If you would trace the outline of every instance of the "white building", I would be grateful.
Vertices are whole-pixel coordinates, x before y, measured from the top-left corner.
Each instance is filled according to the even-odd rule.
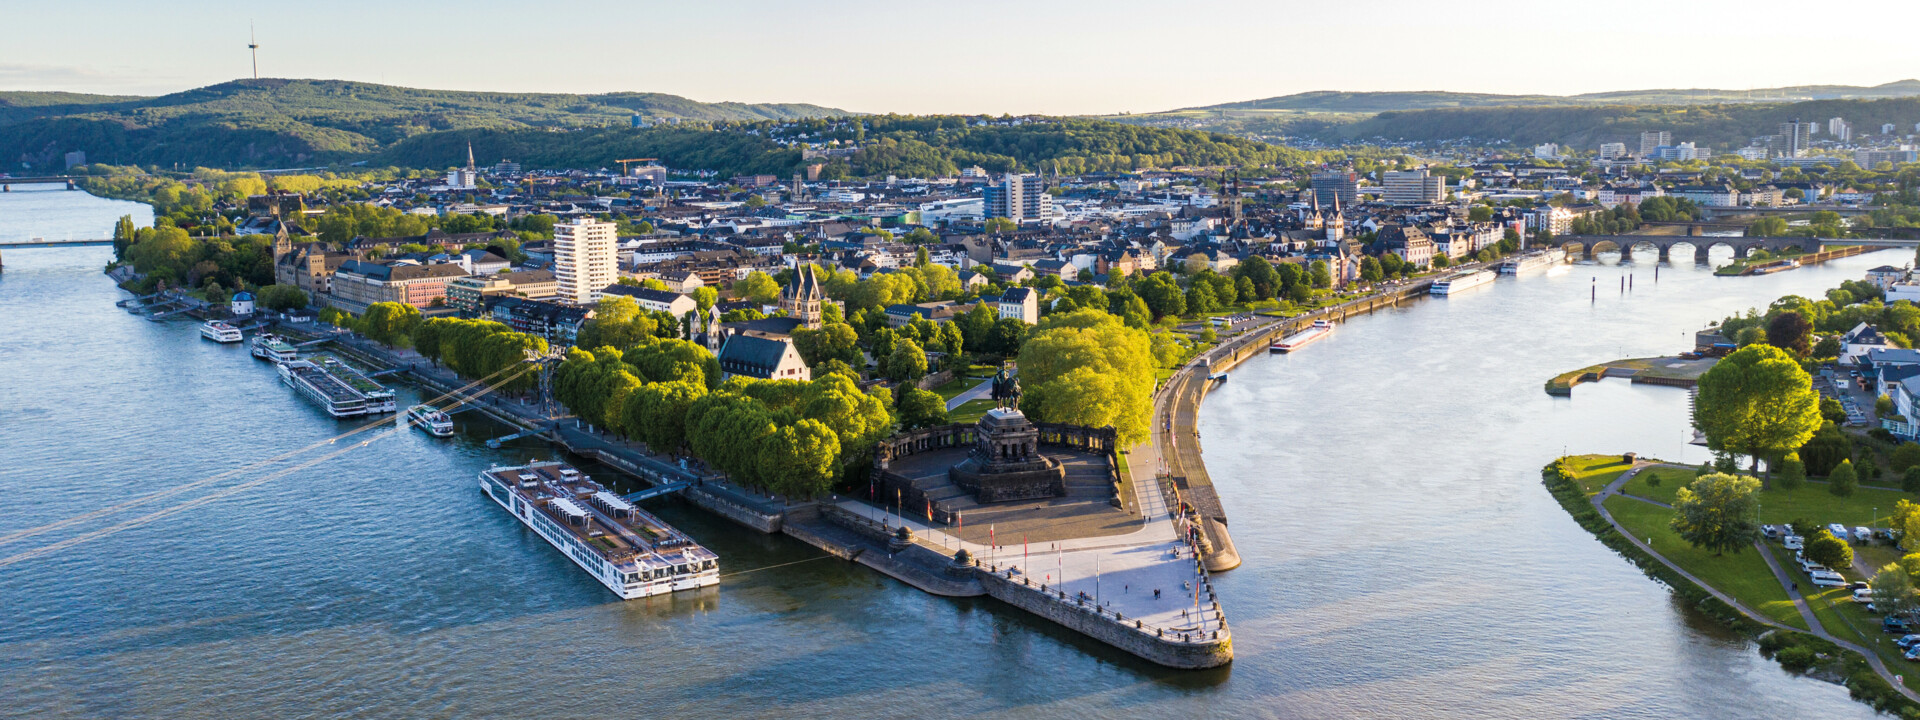
[[[1834,117],[1829,120],[1827,126],[1829,134],[1834,136],[1837,141],[1842,142],[1846,142],[1850,140],[1851,136],[1851,124],[1839,117]]]
[[[1599,147],[1598,154],[1600,160],[1610,160],[1619,159],[1627,156],[1626,144],[1616,142],[1614,143],[1602,143]]]
[[[582,304],[596,303],[600,298],[602,290],[618,279],[617,236],[615,224],[582,217],[554,227],[555,274],[558,282],[559,295],[562,300]]]
[[[1559,159],[1559,146],[1554,143],[1545,143],[1535,147],[1533,151],[1535,157],[1539,159],[1554,160]]]
[[[447,185],[449,190],[476,190],[479,173],[475,165],[471,144],[468,144],[468,158],[467,165],[463,168],[455,168],[448,171],[447,178]]]
[[[1027,288],[1010,288],[1000,298],[998,305],[999,317],[1016,319],[1028,324],[1037,324],[1039,315],[1037,295],[1034,290]]]

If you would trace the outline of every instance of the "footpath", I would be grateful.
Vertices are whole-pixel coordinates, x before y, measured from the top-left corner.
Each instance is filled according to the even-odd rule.
[[[1778,622],[1722,592],[1665,557],[1614,519],[1603,503],[1605,499],[1616,496],[1669,508],[1667,504],[1620,492],[1620,488],[1641,471],[1653,467],[1681,467],[1657,463],[1641,463],[1625,472],[1589,499],[1595,509],[1619,534],[1641,550],[1756,623],[1786,632],[1808,632],[1845,649],[1860,654],[1874,671],[1899,692],[1911,700],[1920,703],[1920,695],[1908,688],[1884,663],[1876,652],[1852,642],[1838,638],[1827,631],[1814,614],[1795,584],[1779,565],[1767,548],[1756,542],[1754,547],[1766,562],[1808,626],[1809,631],[1801,631]]]

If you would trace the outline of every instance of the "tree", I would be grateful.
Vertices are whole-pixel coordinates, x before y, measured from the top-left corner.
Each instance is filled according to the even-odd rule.
[[[1908,571],[1899,563],[1889,563],[1880,568],[1869,582],[1874,606],[1877,612],[1889,615],[1903,614],[1913,611],[1916,607],[1914,586]]]
[[[1018,224],[1008,218],[1002,217],[994,217],[986,220],[985,225],[985,231],[988,233],[1000,233],[1013,232],[1018,230]]]
[[[1020,409],[1043,421],[1098,427],[1111,425],[1118,430],[1122,441],[1130,444],[1146,437],[1150,418],[1155,362],[1148,333],[1128,326],[1110,314],[1094,309],[1051,315],[1043,320],[1020,348],[1020,365],[1024,394]]]
[[[899,382],[911,382],[916,381],[927,374],[928,366],[925,350],[911,338],[900,338],[894,345],[888,358],[887,371],[888,377]]]
[[[1829,492],[1835,496],[1846,497],[1852,495],[1857,484],[1857,473],[1850,460],[1843,460],[1828,476]]]
[[[1806,538],[1803,553],[1806,558],[1829,568],[1846,568],[1851,566],[1854,552],[1845,541],[1834,537],[1832,533],[1825,529],[1817,529],[1812,536]]]
[[[1798,312],[1783,312],[1776,315],[1769,323],[1766,333],[1767,343],[1800,356],[1807,356],[1811,350],[1809,334],[1813,329],[1811,324]]]
[[[798,328],[791,334],[795,347],[810,367],[817,366],[830,360],[838,360],[849,365],[862,364],[864,359],[858,345],[859,339],[857,333],[851,326],[844,323],[827,323],[816,329]]]
[[[1736,552],[1754,543],[1759,537],[1757,493],[1761,483],[1750,477],[1716,473],[1697,478],[1687,486],[1678,489],[1674,504],[1675,512],[1670,525],[1681,538],[1693,546],[1713,551],[1716,556],[1731,551]]]
[[[1903,473],[1907,470],[1920,465],[1920,443],[1908,441],[1897,446],[1890,455],[1890,468],[1897,473]]]
[[[776,492],[809,498],[827,491],[837,473],[837,462],[840,448],[834,431],[819,420],[805,417],[764,437],[758,455],[758,475]]]
[[[1331,288],[1332,278],[1327,263],[1321,260],[1314,260],[1310,266],[1310,280],[1313,287],[1319,289]]]
[[[658,324],[653,317],[643,313],[633,297],[621,295],[606,295],[598,302],[593,319],[586,322],[577,335],[575,346],[586,348],[610,347],[627,350],[653,339],[658,328]]]
[[[1797,452],[1787,454],[1780,464],[1775,480],[1783,490],[1791,490],[1800,486],[1805,478],[1805,467]]]
[[[707,393],[704,383],[676,381],[671,382],[646,384],[638,389],[623,408],[624,424],[630,434],[658,452],[675,452],[687,443],[687,414],[692,404]]]
[[[763,305],[772,304],[778,297],[781,291],[778,283],[765,273],[757,270],[751,273],[745,278],[734,284],[732,290],[736,295]]]
[[[360,321],[358,331],[367,337],[390,347],[394,345],[407,336],[421,316],[419,309],[407,304],[390,302],[380,302],[371,305]]]
[[[698,309],[703,315],[714,306],[718,299],[718,291],[711,286],[703,286],[695,289],[690,296],[695,300]]]
[[[1695,424],[1707,437],[1711,449],[1747,453],[1757,466],[1759,459],[1775,457],[1806,444],[1821,426],[1817,393],[1812,390],[1810,376],[1796,360],[1772,345],[1750,345],[1728,355],[1700,377],[1695,406]]]
[[[945,400],[937,393],[912,387],[906,387],[901,390],[896,406],[896,411],[901,427],[905,429],[929,428],[946,425],[949,421]]]
[[[283,312],[305,308],[311,303],[307,293],[292,285],[274,284],[260,289],[256,294],[256,299],[260,306],[270,310]]]
[[[1875,410],[1877,415],[1884,416],[1892,415],[1895,409],[1893,401],[1889,395],[1882,394],[1876,397],[1875,404]]]

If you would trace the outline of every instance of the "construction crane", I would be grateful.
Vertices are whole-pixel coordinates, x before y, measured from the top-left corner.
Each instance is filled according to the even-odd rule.
[[[621,159],[614,161],[622,164],[622,175],[626,176],[630,174],[629,163],[654,163],[658,158],[640,158],[638,159]]]

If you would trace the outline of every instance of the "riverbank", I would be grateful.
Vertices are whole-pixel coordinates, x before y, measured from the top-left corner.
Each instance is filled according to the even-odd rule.
[[[1719,276],[1749,276],[1779,272],[1889,248],[1885,246],[1849,245],[1829,248],[1812,253],[1780,256],[1758,261],[1737,258],[1731,263],[1716,269],[1715,274]]]
[[[1674,356],[1634,358],[1611,361],[1564,373],[1547,381],[1544,388],[1548,395],[1571,396],[1573,387],[1578,384],[1597,381],[1610,377],[1625,377],[1635,383],[1687,387],[1695,387],[1700,377],[1718,361],[1714,358],[1686,358]]]
[[[1682,470],[1667,485],[1692,479],[1692,468],[1614,456],[1587,455],[1562,458],[1542,469],[1543,483],[1562,508],[1584,529],[1698,610],[1759,643],[1761,650],[1791,671],[1843,685],[1854,698],[1881,711],[1909,717],[1920,714],[1920,694],[1898,683],[1904,678],[1890,671],[1878,653],[1827,632],[1761,543],[1756,543],[1755,559],[1744,570],[1707,566],[1690,568],[1654,548],[1672,546],[1677,553],[1685,548],[1669,529],[1662,538],[1660,523],[1627,528],[1610,508],[1623,501],[1661,506],[1658,502],[1623,494],[1621,489],[1648,468],[1667,467]],[[1798,624],[1783,614],[1778,602],[1790,600],[1800,618]],[[1727,563],[1723,557],[1694,564]],[[1731,592],[1715,587],[1716,582],[1738,590]]]

